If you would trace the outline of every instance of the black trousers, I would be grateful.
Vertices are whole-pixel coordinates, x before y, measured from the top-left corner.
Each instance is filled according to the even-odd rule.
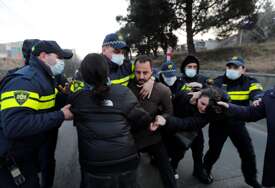
[[[17,164],[22,174],[25,178],[26,179],[25,183],[20,186],[20,188],[40,188],[39,182],[39,178],[37,172],[37,168],[36,164],[32,161],[30,162]],[[14,182],[12,177],[7,167],[1,167],[0,170],[0,188],[18,188]]]
[[[169,161],[169,157],[168,156],[167,151],[162,141],[160,143],[154,144],[143,149],[143,151],[148,152],[154,159],[158,168],[159,168],[160,175],[165,188],[176,188],[177,186],[177,184],[174,175],[173,169]]]
[[[39,151],[39,165],[41,172],[41,183],[42,183],[41,187],[44,188],[49,188],[53,187],[54,180],[55,174],[56,161],[55,160],[55,153],[57,142],[58,132],[58,128],[54,128],[48,132],[48,135],[46,143],[44,143],[41,147]]]
[[[175,169],[176,170],[181,159],[182,160],[183,159],[186,151],[187,151],[185,147],[182,146],[182,145],[176,137],[173,136],[168,138],[165,141],[169,156],[171,159],[171,164],[174,170]],[[203,155],[204,143],[204,139],[203,135],[202,130],[199,130],[197,136],[192,143],[191,146],[193,160],[193,164],[194,168],[193,167],[194,172],[197,171],[201,171],[203,166]]]
[[[235,122],[237,123],[225,124],[217,124],[209,126],[209,149],[206,154],[204,158],[204,167],[210,172],[215,163],[218,159],[222,150],[224,144],[227,138],[229,137],[236,148],[238,152],[241,159],[241,167],[246,183],[253,182],[257,179],[256,158],[253,146],[248,131],[243,122]]]
[[[114,174],[93,174],[86,172],[82,172],[82,181],[81,188],[137,188],[139,187],[137,181],[137,171],[136,169],[134,170],[125,172]]]

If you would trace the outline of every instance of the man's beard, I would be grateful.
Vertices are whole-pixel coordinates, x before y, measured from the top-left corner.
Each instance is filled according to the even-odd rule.
[[[148,80],[143,79],[139,79],[141,80],[136,80],[137,85],[142,85]]]

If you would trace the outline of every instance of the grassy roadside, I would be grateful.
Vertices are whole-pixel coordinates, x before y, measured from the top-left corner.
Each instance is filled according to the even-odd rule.
[[[275,40],[259,44],[251,44],[238,47],[230,48],[224,48],[213,50],[198,52],[197,56],[201,61],[201,68],[211,70],[224,70],[226,62],[230,57],[235,56],[240,56],[244,58],[246,62],[247,72],[268,73],[275,74]],[[174,55],[173,61],[177,63],[179,67],[181,62],[187,54],[179,53]]]

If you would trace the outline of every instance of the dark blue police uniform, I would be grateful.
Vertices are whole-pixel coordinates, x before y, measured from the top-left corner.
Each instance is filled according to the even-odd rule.
[[[37,173],[37,163],[38,151],[41,145],[45,143],[47,136],[47,131],[49,131],[60,126],[64,119],[64,115],[62,111],[55,111],[55,102],[57,92],[55,88],[55,81],[49,68],[36,57],[31,57],[30,61],[30,65],[23,68],[9,75],[2,80],[1,85],[1,105],[0,112],[1,116],[0,131],[0,155],[3,160],[7,157],[14,159],[26,180],[24,184],[20,187],[27,188],[35,188],[39,187],[39,183]],[[4,161],[0,168],[0,187],[16,187]]]

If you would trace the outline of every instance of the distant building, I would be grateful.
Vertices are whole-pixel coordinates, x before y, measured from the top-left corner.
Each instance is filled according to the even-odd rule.
[[[17,59],[21,59],[23,58],[22,51],[21,52],[23,42],[21,41],[17,42],[5,43],[0,44],[0,58],[8,58]]]

